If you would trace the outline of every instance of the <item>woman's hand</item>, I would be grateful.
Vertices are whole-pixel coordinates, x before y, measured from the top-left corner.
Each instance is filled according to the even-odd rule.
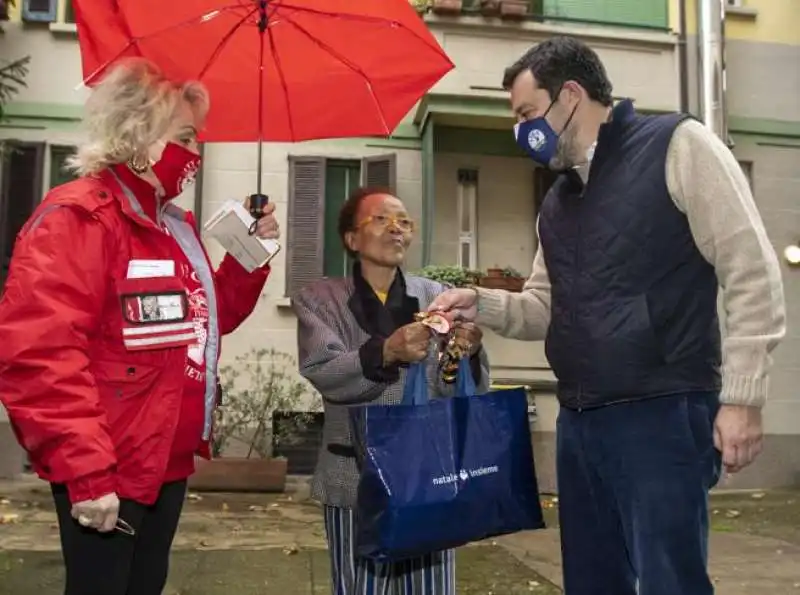
[[[430,328],[419,322],[415,322],[399,328],[384,342],[383,351],[383,359],[384,365],[419,362],[427,357],[431,334]]]
[[[455,334],[456,340],[464,342],[468,347],[470,356],[477,354],[481,347],[482,341],[482,331],[478,326],[471,322],[457,322],[455,328]]]
[[[274,213],[276,208],[274,203],[268,202],[262,209],[263,216],[257,220],[256,227],[255,236],[261,239],[278,239],[280,235],[279,225]],[[245,200],[245,208],[249,211],[250,197]]]
[[[72,506],[71,515],[81,526],[94,529],[100,532],[109,532],[114,530],[117,523],[120,503],[116,494],[112,493],[103,496],[95,500],[85,501],[76,503]]]

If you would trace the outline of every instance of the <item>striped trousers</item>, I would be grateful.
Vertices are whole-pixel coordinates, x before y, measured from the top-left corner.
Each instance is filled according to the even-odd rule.
[[[393,563],[380,563],[356,556],[355,549],[354,513],[352,509],[325,506],[325,526],[331,562],[332,595],[455,595],[455,551],[449,550],[432,553],[425,556]]]

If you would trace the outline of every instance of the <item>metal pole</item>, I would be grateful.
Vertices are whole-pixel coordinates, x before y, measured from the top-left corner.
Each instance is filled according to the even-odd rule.
[[[679,0],[678,4],[679,16],[679,34],[678,38],[679,66],[680,102],[680,112],[685,113],[690,113],[689,84],[689,77],[688,54],[687,39],[688,33],[686,0]]]
[[[725,6],[722,0],[698,0],[698,42],[700,51],[701,79],[701,111],[703,122],[722,139],[727,141],[725,109],[724,33],[724,16]]]

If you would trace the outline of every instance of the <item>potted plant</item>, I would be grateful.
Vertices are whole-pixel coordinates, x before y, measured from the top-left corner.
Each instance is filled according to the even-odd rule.
[[[509,19],[522,19],[528,15],[530,0],[500,0],[500,14],[502,18]]]
[[[477,284],[480,277],[480,273],[476,271],[471,271],[455,265],[430,265],[415,273],[419,276],[434,280],[438,282],[456,287],[463,287]]]
[[[435,14],[457,15],[461,13],[463,6],[462,0],[432,0],[432,9]]]
[[[294,440],[312,420],[312,413],[302,413],[295,417],[296,421],[278,436],[272,436],[272,417],[276,412],[303,409],[317,410],[318,405],[305,384],[289,369],[295,367],[294,357],[276,350],[252,349],[247,353],[236,358],[234,364],[220,367],[220,380],[222,388],[222,403],[216,413],[211,447],[212,460],[198,460],[197,471],[189,480],[190,489],[201,491],[232,491],[283,492],[286,483],[287,463],[286,458],[272,458],[272,448],[274,443],[287,444]],[[310,408],[303,405],[311,399]]]
[[[430,8],[430,0],[409,0],[410,3],[414,8],[417,13],[421,15],[427,13]]]

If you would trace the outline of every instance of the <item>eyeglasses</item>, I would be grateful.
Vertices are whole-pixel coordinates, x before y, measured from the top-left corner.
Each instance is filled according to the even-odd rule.
[[[390,224],[402,232],[412,232],[415,226],[414,221],[406,217],[399,217],[391,215],[372,215],[364,219],[359,223],[358,228],[371,224],[373,224],[381,228],[387,228]]]
[[[135,536],[135,531],[133,527],[128,523],[122,519],[118,518],[115,528],[115,530],[130,536]]]

